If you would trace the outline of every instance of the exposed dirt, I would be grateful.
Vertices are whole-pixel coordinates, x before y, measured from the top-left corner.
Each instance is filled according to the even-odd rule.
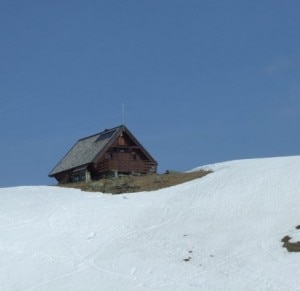
[[[290,236],[286,235],[286,236],[282,238],[281,242],[283,242],[283,247],[286,248],[288,252],[300,252],[300,244],[299,240],[298,242],[290,242],[290,241],[292,238]],[[296,229],[300,229],[300,225],[298,225],[297,227],[296,225]]]
[[[107,178],[96,181],[88,182],[82,182],[76,183],[64,184],[58,185],[62,187],[77,188],[85,191],[117,194],[126,193],[138,192],[145,191],[152,191],[176,185],[193,180],[194,179],[200,178],[212,172],[206,171],[201,170],[196,172],[184,173],[179,173],[157,174],[141,176],[124,176],[116,178]]]

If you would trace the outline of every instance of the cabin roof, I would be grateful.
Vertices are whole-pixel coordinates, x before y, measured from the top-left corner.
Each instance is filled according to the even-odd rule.
[[[108,130],[107,129],[102,132],[80,139],[77,142],[70,150],[61,160],[50,173],[49,176],[52,176],[56,174],[64,171],[91,163],[96,157],[106,146],[120,130],[122,130],[123,126],[119,126]]]

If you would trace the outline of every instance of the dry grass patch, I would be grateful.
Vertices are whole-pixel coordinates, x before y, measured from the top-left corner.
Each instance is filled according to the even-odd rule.
[[[84,182],[65,184],[59,185],[63,187],[75,188],[80,189],[85,191],[117,194],[126,193],[138,192],[145,191],[152,191],[176,185],[190,181],[205,176],[212,172],[210,171],[199,170],[201,171],[190,172],[188,173],[178,173],[160,174],[140,176],[124,176],[116,178],[107,178],[96,181],[88,182]]]

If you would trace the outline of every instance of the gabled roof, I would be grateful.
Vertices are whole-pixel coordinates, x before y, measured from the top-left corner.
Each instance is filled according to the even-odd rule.
[[[74,168],[88,164],[92,162],[96,157],[110,142],[116,134],[116,133],[122,129],[122,126],[119,126],[112,129],[104,131],[94,135],[84,138],[80,139],[62,159],[50,173],[49,175],[50,177],[58,173]]]
[[[132,134],[124,125],[122,125],[111,129],[107,129],[104,131],[94,135],[84,138],[78,140],[77,142],[49,174],[50,177],[52,177],[56,174],[72,169],[79,167],[86,166],[102,156],[108,148],[120,135],[123,131],[127,133],[130,137],[143,151],[148,158],[154,161],[154,160],[151,156],[143,147]]]

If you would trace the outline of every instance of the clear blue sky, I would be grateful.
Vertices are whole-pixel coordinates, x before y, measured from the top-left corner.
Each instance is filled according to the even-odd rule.
[[[236,159],[300,154],[300,1],[256,0],[252,1],[174,0],[127,0],[43,1],[39,0],[19,1],[0,0],[0,7],[0,162],[0,186],[33,185],[55,184],[55,180],[47,177],[48,173],[78,139],[122,123],[121,104],[125,103],[126,110],[125,123],[159,163],[161,173],[167,169],[188,170],[204,164]]]

